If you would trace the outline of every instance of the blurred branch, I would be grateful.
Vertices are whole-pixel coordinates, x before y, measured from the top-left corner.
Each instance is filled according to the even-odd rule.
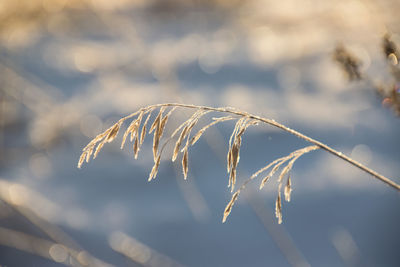
[[[183,265],[165,255],[160,253],[123,232],[118,231],[110,234],[109,239],[109,244],[113,250],[125,256],[129,259],[143,266],[154,267],[160,267],[164,266],[175,267],[183,267]]]
[[[27,219],[49,237],[58,244],[63,246],[63,247],[74,260],[81,265],[88,266],[102,266],[106,267],[111,265],[93,256],[81,248],[76,241],[75,241],[60,228],[41,217],[30,208],[30,205],[38,205],[43,204],[44,198],[36,193],[34,193],[23,185],[9,183],[4,180],[0,180],[0,198],[17,212]],[[16,244],[17,248],[22,247],[24,249],[22,242]],[[41,251],[41,256],[44,254]],[[32,240],[30,239],[23,239],[26,240]]]
[[[59,244],[21,232],[1,227],[0,226],[0,244],[2,245],[32,254],[66,265],[72,265],[69,260],[69,254],[72,253],[78,254],[78,252]]]
[[[247,201],[250,205],[262,223],[274,242],[278,247],[282,254],[291,266],[296,267],[312,267],[305,258],[290,236],[286,229],[281,225],[275,223],[272,215],[273,213],[272,209],[268,206],[263,203],[257,193],[249,193],[248,191],[245,195]]]

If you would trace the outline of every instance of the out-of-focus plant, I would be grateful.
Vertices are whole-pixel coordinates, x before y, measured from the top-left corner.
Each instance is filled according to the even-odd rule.
[[[400,116],[400,70],[399,59],[400,53],[395,42],[391,39],[391,34],[387,33],[382,37],[382,51],[385,58],[385,62],[389,72],[391,79],[383,82],[376,82],[367,74],[362,72],[361,67],[363,62],[350,52],[342,45],[337,46],[333,54],[333,58],[339,65],[350,81],[365,81],[368,85],[373,87],[381,99],[383,106],[391,109],[396,116]]]

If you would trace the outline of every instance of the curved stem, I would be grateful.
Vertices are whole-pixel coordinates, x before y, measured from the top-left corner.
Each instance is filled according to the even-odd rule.
[[[317,146],[326,151],[358,168],[399,191],[400,191],[400,185],[386,177],[380,174],[358,162],[351,158],[338,151],[323,143],[305,135],[282,124],[277,122],[274,120],[261,117],[228,107],[224,108],[217,108],[205,106],[199,106],[187,104],[175,103],[165,103],[161,104],[152,105],[145,108],[155,107],[154,108],[165,106],[165,107],[172,106],[195,109],[200,109],[213,111],[234,114],[234,115],[245,116],[252,119],[274,126]],[[124,118],[131,117],[132,113],[131,115]]]

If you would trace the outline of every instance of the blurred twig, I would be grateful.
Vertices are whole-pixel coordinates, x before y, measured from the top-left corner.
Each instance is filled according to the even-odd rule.
[[[251,195],[248,191],[245,195],[247,201],[263,224],[265,228],[285,258],[291,266],[296,267],[309,267],[311,266],[300,251],[289,234],[283,226],[276,224],[272,215],[274,213],[271,208],[263,203],[257,193],[251,193]]]
[[[17,212],[27,219],[49,237],[58,244],[62,245],[70,257],[72,257],[79,265],[86,266],[101,266],[106,267],[111,265],[93,256],[89,253],[81,248],[78,243],[74,240],[60,228],[36,214],[30,207],[30,205],[37,205],[36,199],[42,196],[34,196],[32,192],[22,185],[9,183],[5,181],[0,181],[0,199],[6,203],[16,212]],[[21,244],[16,244],[17,248],[24,246]],[[33,238],[26,240],[37,240]],[[43,256],[42,251],[40,256]]]

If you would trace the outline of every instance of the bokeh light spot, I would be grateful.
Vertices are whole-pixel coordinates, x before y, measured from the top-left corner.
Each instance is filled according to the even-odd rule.
[[[358,161],[359,161],[364,164],[368,164],[371,162],[372,158],[372,153],[368,145],[360,144],[354,147],[351,153],[351,157]]]
[[[49,250],[49,253],[52,259],[57,262],[63,262],[67,260],[68,254],[68,253],[64,246],[63,246],[59,244],[55,244],[51,246]]]

